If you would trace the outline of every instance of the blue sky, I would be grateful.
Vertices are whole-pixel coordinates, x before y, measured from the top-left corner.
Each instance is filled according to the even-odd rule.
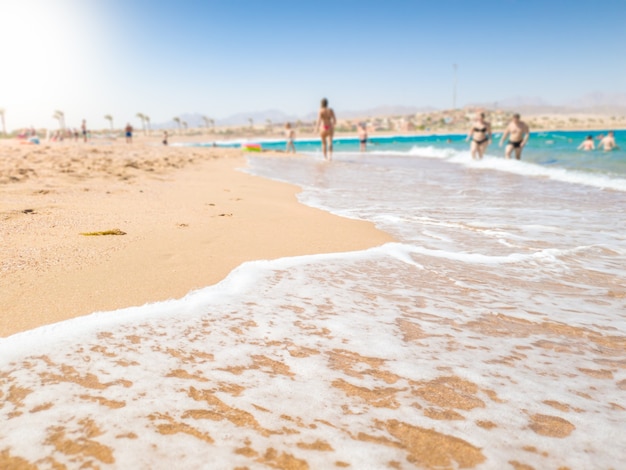
[[[320,0],[313,2],[270,0],[173,1],[157,0],[5,0],[0,3],[0,39],[7,50],[0,78],[0,107],[5,109],[8,129],[26,126],[54,127],[53,111],[63,109],[69,126],[78,126],[84,117],[92,128],[106,128],[105,114],[112,114],[118,127],[135,120],[136,112],[148,114],[154,123],[167,121],[179,114],[197,112],[218,119],[237,113],[275,109],[302,116],[316,110],[321,97],[327,96],[340,117],[342,110],[359,110],[385,105],[452,107],[453,64],[458,64],[458,103],[493,102],[516,96],[537,96],[557,105],[593,91],[626,92],[626,0],[575,1],[495,0],[384,1]]]

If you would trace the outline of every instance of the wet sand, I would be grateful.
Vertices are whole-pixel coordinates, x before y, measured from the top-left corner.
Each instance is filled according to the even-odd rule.
[[[156,146],[145,143],[103,145],[74,143],[34,146],[3,142],[0,148],[0,230],[2,241],[0,248],[0,336],[4,337],[39,326],[98,311],[107,311],[180,297],[195,289],[215,284],[244,261],[318,253],[359,250],[391,241],[391,237],[375,229],[372,224],[342,218],[299,204],[295,198],[299,188],[245,174],[237,169],[245,166],[245,156],[240,150]],[[83,234],[119,230],[123,235],[87,236]]]
[[[223,295],[199,313],[181,302],[161,316],[158,308],[124,310],[113,328],[99,322],[109,311],[83,329],[79,321],[59,324],[39,345],[40,332],[30,331],[0,341],[0,468],[171,468],[182,463],[188,468],[248,468],[611,468],[622,459],[624,438],[617,432],[626,411],[618,393],[626,388],[623,330],[599,325],[584,326],[547,315],[556,297],[567,310],[567,297],[582,302],[575,272],[563,281],[544,282],[532,308],[498,301],[479,309],[483,285],[516,290],[529,288],[504,270],[471,269],[457,261],[417,255],[412,259],[427,270],[402,262],[345,263],[336,277],[287,264],[237,292],[233,301]],[[239,151],[116,145],[13,148],[2,154],[0,218],[4,243],[1,251],[3,328],[19,331],[60,319],[54,316],[70,309],[77,315],[185,295],[189,290],[217,282],[244,260],[366,248],[391,240],[368,224],[346,220],[297,204],[294,187],[270,182],[235,170],[246,163]],[[624,299],[623,281],[598,273],[592,283],[612,289],[594,300],[609,310],[612,298]],[[408,280],[423,293],[409,303],[383,301],[407,289],[397,279]],[[126,235],[85,236],[81,233],[116,229]],[[311,283],[293,282],[304,294],[282,286],[303,278],[306,271]],[[361,271],[380,281],[364,287]],[[513,186],[516,177],[507,175],[505,186]],[[332,288],[349,293],[343,301]]]

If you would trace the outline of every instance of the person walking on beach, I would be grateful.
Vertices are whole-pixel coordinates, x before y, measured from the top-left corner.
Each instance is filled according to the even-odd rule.
[[[508,141],[505,150],[505,156],[507,159],[511,158],[511,153],[515,150],[516,159],[520,160],[522,151],[528,140],[529,136],[529,128],[525,122],[521,121],[520,115],[516,113],[503,133],[499,145],[501,147],[505,139],[508,135]]]
[[[588,135],[584,141],[579,145],[577,149],[586,151],[595,150],[595,146],[592,135]]]
[[[82,120],[81,129],[82,133],[84,142],[86,143],[88,139],[87,138],[87,131],[86,120],[84,119]]]
[[[165,130],[163,136],[162,144],[165,146],[169,145],[168,144],[168,134],[167,130]]]
[[[292,127],[290,122],[289,124],[289,122],[285,124],[286,151],[288,153],[296,153],[294,139],[295,141],[295,131]]]
[[[478,113],[472,127],[467,136],[466,141],[471,140],[470,148],[472,159],[482,159],[487,148],[491,141],[492,137],[491,124],[485,120],[485,113]]]
[[[127,123],[126,127],[125,128],[125,133],[126,143],[132,143],[132,138],[133,128],[130,123]]]
[[[333,142],[334,127],[336,123],[336,117],[333,109],[328,107],[328,100],[324,97],[321,101],[321,105],[315,127],[319,130],[322,143],[322,148],[324,159],[332,160]]]
[[[358,133],[360,145],[360,151],[365,153],[366,149],[367,142],[368,136],[366,126],[366,124],[362,122],[363,123],[359,123],[358,128]]]
[[[610,151],[619,149],[619,146],[617,146],[614,136],[614,132],[609,130],[607,136],[603,137],[598,144],[598,150]]]

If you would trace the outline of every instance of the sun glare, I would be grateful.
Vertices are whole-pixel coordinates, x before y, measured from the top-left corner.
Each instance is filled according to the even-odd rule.
[[[65,16],[68,11],[59,11],[54,8],[55,2],[29,1],[5,1],[0,8],[0,33],[2,37],[2,44],[7,45],[8,61],[14,68],[14,73],[4,77],[9,79],[9,89],[13,92],[27,93],[32,91],[32,86],[41,82],[53,79],[59,70],[72,71],[67,69],[71,64],[68,60],[76,51],[76,47],[72,44],[70,31],[68,27],[72,19]]]
[[[7,65],[0,77],[0,107],[7,108],[8,113],[19,111],[22,115],[27,112],[35,117],[61,106],[71,106],[72,97],[80,93],[81,83],[88,81],[90,56],[88,54],[99,34],[89,29],[93,27],[87,14],[89,7],[75,0],[5,0],[0,3],[0,42],[4,46],[3,59]]]

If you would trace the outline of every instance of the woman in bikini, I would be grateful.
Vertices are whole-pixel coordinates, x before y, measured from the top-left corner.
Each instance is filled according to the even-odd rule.
[[[336,118],[333,110],[328,107],[328,100],[325,98],[321,100],[321,105],[316,124],[316,128],[319,129],[321,140],[324,159],[332,160],[334,126],[336,123]]]
[[[477,116],[472,128],[470,130],[466,139],[468,142],[471,138],[470,152],[471,150],[472,159],[482,159],[485,152],[491,140],[491,124],[485,120],[485,114],[480,112]]]

